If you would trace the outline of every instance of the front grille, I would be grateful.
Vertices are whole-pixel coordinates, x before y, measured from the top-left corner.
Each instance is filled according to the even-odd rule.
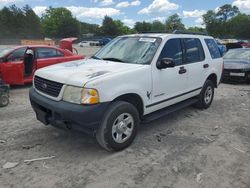
[[[63,84],[61,83],[56,82],[52,81],[36,76],[35,75],[34,82],[35,88],[39,91],[46,94],[51,96],[54,97],[58,97],[62,88]]]

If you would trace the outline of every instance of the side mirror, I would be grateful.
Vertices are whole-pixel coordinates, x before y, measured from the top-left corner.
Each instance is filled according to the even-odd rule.
[[[157,62],[157,68],[159,69],[163,69],[175,67],[175,64],[172,58],[163,58],[162,60]]]

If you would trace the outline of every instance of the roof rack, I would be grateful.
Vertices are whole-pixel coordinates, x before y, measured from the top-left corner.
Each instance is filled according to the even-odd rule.
[[[166,31],[142,31],[137,34],[156,34],[160,33],[161,34],[166,33]]]
[[[172,32],[174,33],[172,34],[186,34],[197,35],[201,35],[208,36],[208,34],[203,32],[194,32],[182,30],[176,30]]]

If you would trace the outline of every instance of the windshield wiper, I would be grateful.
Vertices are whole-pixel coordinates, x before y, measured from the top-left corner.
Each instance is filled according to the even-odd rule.
[[[91,56],[91,59],[101,60],[102,59],[96,56]]]
[[[103,60],[113,61],[118,62],[125,62],[122,60],[117,58],[113,58],[111,57],[109,58],[103,58]]]

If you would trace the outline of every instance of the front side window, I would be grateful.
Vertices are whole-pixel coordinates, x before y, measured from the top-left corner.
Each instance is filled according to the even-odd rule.
[[[185,48],[185,63],[193,63],[203,61],[205,58],[204,51],[201,43],[199,39],[193,38],[187,38],[183,39],[183,40]]]
[[[161,42],[161,39],[157,38],[141,37],[120,37],[115,39],[109,43],[103,48],[94,55],[93,58],[112,61],[125,63],[138,64],[150,64]]]
[[[206,43],[212,58],[213,59],[220,58],[222,57],[220,52],[219,49],[218,45],[217,44],[214,39],[205,39],[205,41]]]
[[[58,53],[56,49],[50,48],[37,48],[37,58],[39,59],[43,58],[47,58],[60,57],[60,55],[58,55]]]
[[[159,58],[158,61],[160,61],[164,58],[168,58],[172,59],[176,66],[181,65],[183,62],[183,54],[182,50],[181,43],[180,39],[176,39],[178,38],[174,39],[170,39],[168,40],[163,48]]]
[[[11,53],[8,57],[8,60],[11,61],[22,61],[24,58],[24,54],[27,48],[25,47],[23,48],[21,48],[17,49]]]

